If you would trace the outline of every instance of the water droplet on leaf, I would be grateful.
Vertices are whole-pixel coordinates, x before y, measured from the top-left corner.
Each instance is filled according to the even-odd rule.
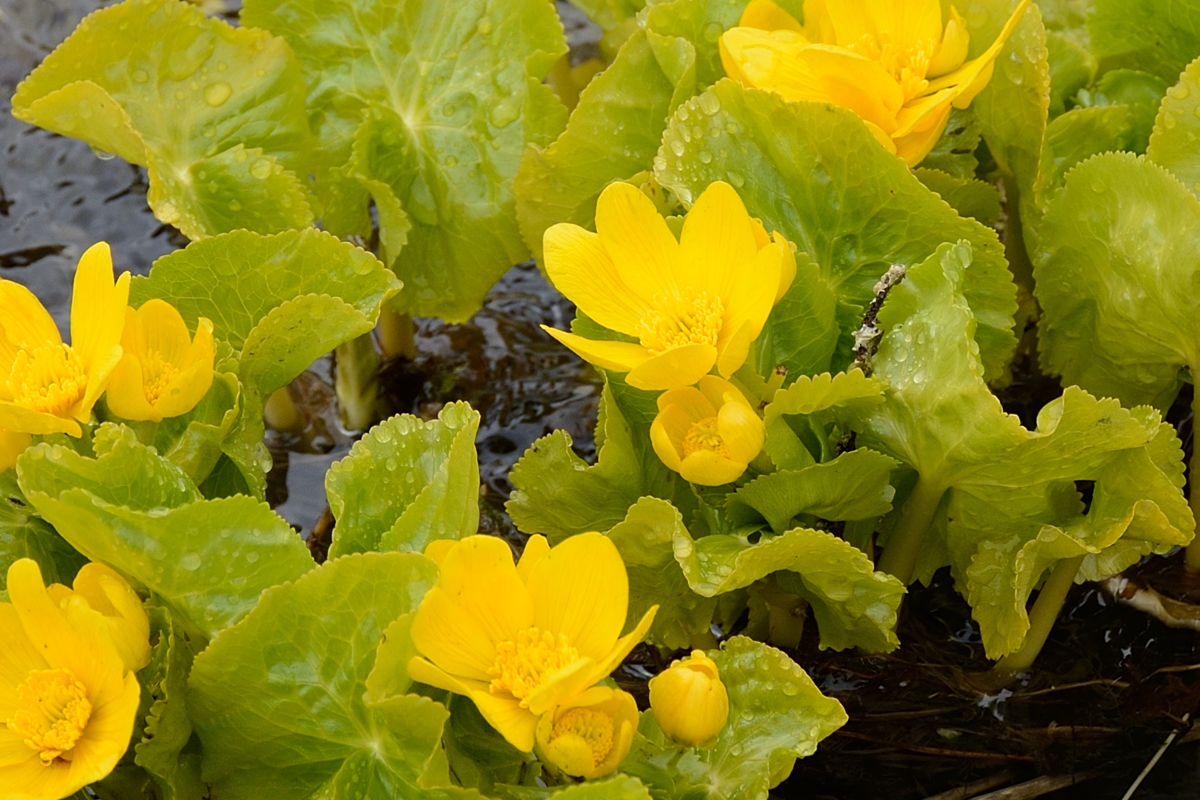
[[[207,86],[204,91],[204,98],[207,104],[213,107],[218,107],[224,104],[228,100],[232,93],[232,87],[226,82],[220,81]]]

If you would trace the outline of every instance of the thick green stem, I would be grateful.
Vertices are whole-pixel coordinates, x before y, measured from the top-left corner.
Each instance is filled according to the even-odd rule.
[[[1010,676],[1029,669],[1041,651],[1056,621],[1084,557],[1080,556],[1058,562],[1040,591],[1029,614],[1030,628],[1021,649],[999,660],[992,671],[997,675]]]
[[[879,562],[878,568],[898,578],[906,585],[913,582],[919,555],[926,536],[945,490],[940,484],[921,477],[901,510],[899,520],[888,541]]]
[[[411,315],[398,313],[385,303],[380,311],[378,330],[380,347],[385,358],[404,358],[410,360],[414,360],[416,356],[415,333],[415,326]]]
[[[349,430],[364,430],[379,419],[378,410],[379,402],[377,376],[380,360],[371,336],[367,334],[339,346],[335,349],[335,391],[338,398],[341,422]]]
[[[1188,489],[1190,506],[1195,518],[1200,519],[1200,485],[1200,442],[1197,438],[1197,425],[1200,421],[1200,386],[1196,386],[1192,403],[1193,419],[1192,454],[1189,467],[1189,484]],[[1195,541],[1186,548],[1185,561],[1186,569],[1191,572],[1200,572],[1200,545]],[[1192,370],[1193,375],[1197,374],[1196,370]]]

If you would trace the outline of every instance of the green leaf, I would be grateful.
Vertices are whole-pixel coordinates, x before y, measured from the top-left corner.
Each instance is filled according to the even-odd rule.
[[[1094,0],[1094,8],[1088,22],[1093,52],[1106,68],[1123,67],[1152,72],[1167,81],[1175,81],[1184,69],[1200,52],[1200,6],[1193,0],[1165,3],[1154,0]]]
[[[450,716],[445,729],[443,741],[452,774],[462,786],[476,789],[489,795],[497,794],[497,785],[518,783],[524,775],[526,781],[541,773],[531,754],[523,753],[507,742],[502,735],[485,720],[473,701],[460,695],[449,695],[448,702]]]
[[[660,52],[665,59],[667,49],[661,38],[637,29],[621,47],[613,63],[591,81],[583,91],[564,132],[546,148],[531,147],[526,150],[514,182],[517,216],[525,243],[540,261],[542,254],[542,237],[547,228],[562,221],[590,227],[599,193],[611,180],[628,178],[651,167],[668,115],[680,101],[694,93],[694,68],[677,76],[660,64]]]
[[[46,584],[55,583],[70,585],[78,571],[87,560],[58,535],[54,528],[38,516],[18,488],[16,471],[8,470],[0,474],[0,576],[6,576],[11,564],[22,558],[30,558],[38,563]]]
[[[882,385],[876,379],[866,377],[859,369],[832,375],[828,373],[811,377],[802,377],[786,390],[776,393],[773,400],[764,411],[766,438],[764,450],[776,465],[783,469],[794,470],[832,459],[835,455],[836,440],[840,439],[849,422],[868,409],[884,402]]]
[[[1003,216],[999,194],[993,185],[970,177],[964,178],[955,177],[940,170],[921,166],[913,172],[923,184],[936,193],[962,217],[975,219],[984,225],[993,226]]]
[[[905,589],[895,577],[876,571],[867,555],[827,532],[798,527],[778,536],[765,535],[754,545],[742,536],[712,535],[693,540],[686,530],[676,533],[675,555],[692,590],[708,598],[745,587],[768,575],[786,570],[798,573],[798,581],[786,588],[810,601],[821,633],[821,647],[839,650],[857,646],[873,652],[888,652],[900,644],[895,633],[896,613]]]
[[[824,696],[804,671],[780,650],[740,636],[727,640],[721,649],[707,653],[716,663],[729,695],[729,720],[710,748],[682,748],[667,741],[650,712],[644,713],[633,751],[620,770],[643,780],[657,798],[676,800],[758,800],[790,774],[796,759],[813,755],[819,742],[845,724],[847,716],[838,700]]]
[[[1167,82],[1152,74],[1135,70],[1122,69],[1106,72],[1091,90],[1081,90],[1078,99],[1083,106],[1100,106],[1123,105],[1129,109],[1129,149],[1140,153],[1145,152],[1161,104],[1168,87]]]
[[[1053,120],[1048,126],[1042,152],[1039,177],[1034,199],[1043,216],[1049,204],[1061,191],[1066,174],[1078,164],[1099,153],[1132,148],[1130,108],[1122,103],[1117,105],[1075,108]]]
[[[252,612],[197,657],[191,672],[189,709],[204,750],[204,775],[215,794],[226,800],[276,795],[300,798],[483,796],[450,789],[443,759],[440,776],[425,773],[429,765],[440,760],[442,730],[449,712],[440,703],[414,695],[398,695],[372,704],[366,696],[367,684],[385,630],[393,620],[414,610],[426,591],[437,581],[436,565],[414,553],[354,554],[333,560],[292,583],[269,589]],[[447,786],[426,795],[419,786]]]
[[[1068,175],[1065,189],[1046,214],[1041,247],[1034,253],[1038,295],[1044,314],[1040,327],[1041,362],[1049,371],[1097,395],[1119,398],[1127,406],[1146,404],[1168,409],[1183,382],[1183,370],[1200,368],[1200,344],[1193,325],[1200,252],[1200,202],[1175,177],[1157,165],[1129,154],[1105,154],[1087,161]]]
[[[1200,156],[1195,145],[1195,140],[1200,131],[1200,58],[1190,64],[1173,87],[1168,89],[1160,107],[1146,153],[1147,159],[1167,169],[1195,194],[1200,195]]]
[[[1051,85],[1049,111],[1051,119],[1067,111],[1067,103],[1073,100],[1077,93],[1093,81],[1099,64],[1088,48],[1086,40],[1086,30],[1082,41],[1078,38],[1050,29],[1050,20],[1046,19],[1046,41]]]
[[[177,614],[209,638],[240,619],[253,607],[263,589],[296,578],[314,566],[307,548],[294,530],[263,503],[245,495],[206,501],[181,471],[138,442],[130,429],[106,423],[98,429],[95,439],[96,458],[89,458],[61,446],[42,444],[29,449],[18,461],[17,470],[23,492],[36,509],[75,548],[92,560],[104,562],[156,594]]]
[[[973,493],[956,495],[950,510],[952,521],[949,527],[952,550],[960,539],[971,543],[961,548],[975,551],[967,571],[967,593],[989,657],[995,658],[1020,649],[1030,625],[1025,606],[1033,589],[1058,560],[1084,557],[1077,580],[1099,580],[1118,573],[1151,553],[1163,554],[1191,540],[1194,524],[1188,504],[1181,491],[1184,483],[1182,452],[1174,430],[1150,409],[1135,409],[1133,416],[1153,437],[1146,447],[1126,450],[1089,472],[1095,482],[1086,514],[1071,490],[1051,524],[1044,515],[1022,517],[1023,504],[1007,503],[983,487]],[[1109,424],[1122,420],[1112,401],[1095,403],[1095,411],[1112,415]],[[1027,456],[1027,470],[1052,459],[1040,453]]]
[[[307,225],[312,221],[306,186],[312,142],[304,112],[304,87],[300,67],[285,43],[260,30],[232,27],[179,0],[130,0],[93,13],[20,85],[13,99],[13,112],[19,119],[87,142],[93,147],[149,169],[149,202],[157,217],[195,239],[243,227],[265,234]]]
[[[410,415],[398,415],[375,426],[355,444],[348,455],[329,469],[325,481],[330,507],[336,520],[330,556],[374,550],[408,550],[421,552],[435,539],[458,539],[478,532],[479,509],[478,502],[479,471],[474,442],[480,417],[467,403],[458,402],[445,405],[435,421],[427,422]]]
[[[789,382],[801,376],[826,372],[830,369],[840,331],[837,319],[837,298],[830,286],[821,275],[820,268],[802,253],[797,253],[797,275],[783,298],[774,306],[762,331],[752,346],[749,361],[757,375],[768,375],[780,365],[786,369]]]
[[[736,491],[727,504],[731,523],[738,527],[765,520],[774,532],[781,533],[792,527],[792,520],[799,516],[807,517],[799,524],[811,524],[817,519],[831,521],[863,520],[881,516],[891,510],[895,489],[889,484],[891,472],[898,465],[894,459],[867,449],[860,449],[841,454],[831,461],[793,470],[782,470],[758,477]]]
[[[981,315],[976,334],[990,377],[1003,373],[1016,341],[1011,330],[1016,292],[995,233],[977,222],[961,218],[935,194],[923,186],[903,163],[882,149],[855,113],[818,103],[787,103],[773,93],[746,89],[726,79],[705,93],[680,107],[667,130],[656,163],[656,177],[689,205],[710,182],[724,179],[737,188],[752,215],[761,217],[768,230],[779,230],[819,266],[822,277],[832,286],[847,317],[859,320],[874,295],[874,285],[893,263],[912,265],[924,260],[938,244],[968,239],[977,250],[976,270],[968,287],[968,299]],[[841,329],[841,351],[848,354],[857,321]]]
[[[283,2],[279,0],[250,0],[243,5],[242,22],[283,36],[297,53],[308,84],[308,112],[326,161],[336,172],[318,177],[331,203],[326,214],[338,220],[356,220],[357,233],[368,233],[367,194],[375,197],[386,257],[409,288],[396,302],[400,311],[462,322],[478,309],[486,292],[511,265],[528,257],[516,224],[512,181],[527,144],[546,144],[563,126],[566,112],[542,80],[567,48],[554,7],[543,0],[463,0],[450,15],[440,0],[408,0],[364,6],[354,0]]]
[[[685,649],[703,640],[709,632],[717,602],[692,591],[674,554],[674,542],[689,537],[680,512],[664,499],[646,497],[631,506],[624,520],[605,533],[616,546],[624,561],[629,575],[630,597],[626,627],[633,626],[652,605],[659,605],[658,611],[647,637],[652,643],[670,650]]]
[[[642,469],[636,455],[631,427],[613,401],[611,384],[605,386],[597,423],[597,464],[589,465],[571,449],[572,441],[567,432],[559,430],[536,441],[514,466],[508,478],[515,487],[505,507],[517,528],[525,534],[545,534],[553,545],[574,534],[608,530],[624,520],[629,509],[642,495]]]
[[[548,800],[553,797],[557,800],[649,800],[653,796],[641,782],[634,778],[619,773],[614,776],[601,780],[594,780],[562,787],[539,787],[505,786],[498,787],[501,797],[507,800]]]
[[[930,152],[921,162],[921,168],[943,172],[959,180],[967,181],[974,178],[978,165],[978,160],[975,155],[982,139],[980,125],[974,113],[969,109],[952,109],[948,120],[942,134]]]
[[[159,638],[152,651],[152,660],[137,676],[145,697],[152,701],[140,740],[134,746],[136,764],[146,770],[159,785],[164,800],[200,800],[207,796],[207,789],[200,775],[200,755],[197,748],[188,747],[193,731],[186,704],[187,682],[194,656],[182,626],[176,623],[167,609],[150,604],[147,608],[152,624],[152,631]]]

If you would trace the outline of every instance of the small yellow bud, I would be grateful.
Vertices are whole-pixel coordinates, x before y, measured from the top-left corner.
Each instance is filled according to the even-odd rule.
[[[633,697],[626,692],[603,686],[594,686],[570,701],[543,715],[539,720],[536,731],[536,747],[540,758],[570,776],[589,779],[605,776],[616,770],[630,751],[634,733],[638,724],[638,710]]]
[[[650,704],[660,729],[671,739],[678,743],[693,747],[713,739],[723,728],[728,718],[729,706],[727,691],[720,678],[716,664],[701,650],[694,650],[688,658],[673,662],[669,668],[651,680],[649,684]]]

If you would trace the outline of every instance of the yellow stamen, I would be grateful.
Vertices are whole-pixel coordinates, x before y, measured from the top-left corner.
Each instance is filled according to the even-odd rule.
[[[601,764],[612,750],[614,726],[612,717],[606,714],[585,708],[575,708],[567,711],[555,723],[552,733],[552,740],[567,734],[574,734],[581,738],[590,746],[595,764]]]
[[[85,394],[88,379],[81,359],[69,345],[57,343],[48,343],[31,350],[21,350],[17,353],[7,384],[16,404],[36,411],[62,416]]]
[[[69,669],[33,671],[17,691],[23,707],[7,720],[7,727],[22,739],[26,745],[37,751],[43,764],[49,766],[59,757],[69,760],[65,754],[74,747],[84,732],[91,715],[92,707],[86,695],[86,688]]]
[[[878,62],[900,85],[906,102],[921,95],[929,85],[926,77],[929,67],[937,48],[937,42],[921,41],[911,44],[896,44],[883,37],[865,35],[847,47],[851,51]]]
[[[147,402],[154,406],[170,382],[179,372],[176,366],[163,358],[159,351],[149,350],[142,354],[139,358],[143,374],[143,389]]]
[[[682,457],[686,458],[693,453],[703,450],[715,452],[724,457],[730,458],[729,450],[718,432],[718,422],[716,417],[711,417],[692,424],[683,440],[682,447]]]
[[[724,306],[719,297],[710,298],[706,292],[699,292],[688,296],[676,296],[668,298],[656,298],[653,311],[641,322],[640,340],[642,345],[656,354],[678,347],[695,343],[716,345],[722,326]]]
[[[564,635],[555,636],[532,627],[519,632],[516,641],[499,642],[496,646],[497,656],[495,665],[488,671],[494,678],[489,687],[493,693],[506,692],[519,699],[523,707],[527,706],[527,699],[541,684],[545,677],[571,664],[579,659],[578,651],[568,643]]]

